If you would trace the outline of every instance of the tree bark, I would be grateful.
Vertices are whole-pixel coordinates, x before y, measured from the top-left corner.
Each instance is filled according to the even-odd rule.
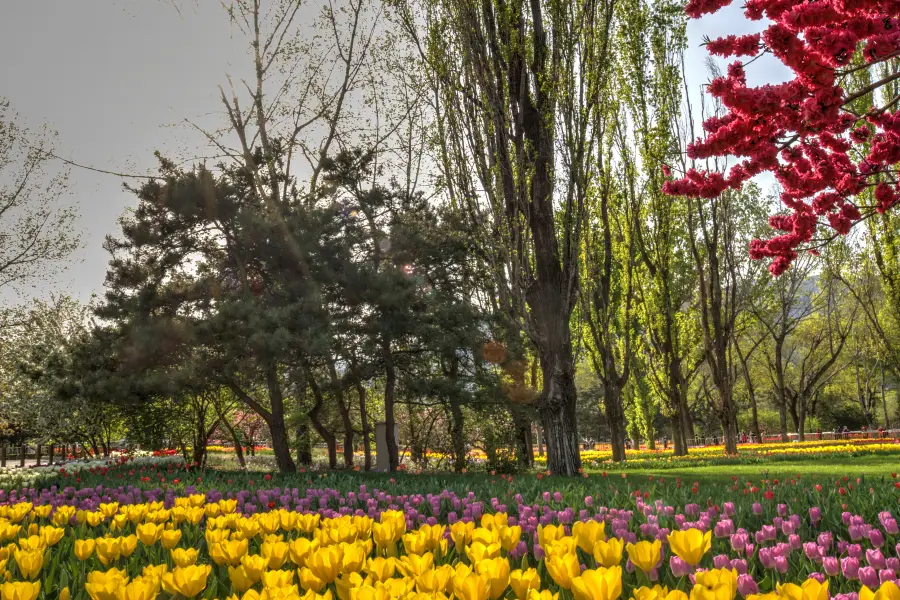
[[[452,394],[448,401],[451,419],[450,428],[451,441],[454,451],[454,472],[461,473],[466,467],[466,451],[464,433],[464,416],[458,398]]]
[[[297,449],[297,463],[308,467],[312,464],[312,450],[309,432],[309,425],[304,420],[298,427],[295,433]]]
[[[574,370],[571,366],[571,353],[548,360],[541,357],[544,387],[537,408],[543,423],[547,449],[547,468],[552,474],[574,476],[581,468],[580,453],[577,433],[575,384],[574,379]]]
[[[388,454],[389,472],[396,472],[399,466],[399,449],[394,434],[396,421],[395,416],[395,402],[396,372],[391,349],[391,339],[384,333],[382,337],[381,347],[385,370],[385,390],[384,403],[385,407],[386,443]]]
[[[625,429],[621,390],[611,385],[604,387],[604,399],[603,401],[607,423],[610,433],[610,439],[612,454],[612,460],[615,462],[622,462],[626,460],[625,449],[625,439],[627,434]]]
[[[307,382],[313,394],[315,401],[312,409],[308,412],[308,416],[313,427],[326,444],[328,455],[329,468],[333,470],[337,468],[336,436],[326,428],[319,418],[321,411],[324,406],[324,397],[320,388],[311,371],[307,368],[305,368],[307,375]]]
[[[358,396],[361,421],[362,436],[364,449],[364,471],[372,471],[371,433],[367,411],[367,393],[365,387],[359,377],[356,377],[355,384]]]
[[[296,466],[291,455],[284,416],[284,401],[281,386],[276,368],[271,366],[266,372],[267,385],[271,408],[270,418],[267,423],[270,430],[273,452],[280,472],[296,472]]]

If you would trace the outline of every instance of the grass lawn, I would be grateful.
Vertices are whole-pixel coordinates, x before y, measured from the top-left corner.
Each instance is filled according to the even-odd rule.
[[[890,479],[892,473],[900,472],[900,454],[888,455],[884,454],[852,457],[833,456],[828,458],[787,460],[745,464],[709,465],[663,469],[629,469],[623,472],[612,467],[606,469],[607,475],[618,477],[624,472],[628,478],[642,482],[648,476],[670,480],[680,478],[687,484],[697,481],[701,483],[719,485],[732,483],[732,477],[737,476],[741,482],[749,481],[757,483],[765,479],[777,479],[784,480],[800,475],[803,479],[832,482],[846,475],[853,479],[860,477],[882,479]],[[476,485],[500,478],[481,472],[476,472],[460,475],[442,472],[428,474],[428,478],[435,484],[454,489],[464,489],[468,485]],[[210,454],[208,467],[223,472],[234,472],[235,479],[242,479],[248,475],[239,471],[232,455]],[[334,474],[339,478],[345,475],[364,483],[368,479],[373,486],[388,482],[390,475],[378,473],[350,473],[345,471]],[[274,457],[259,455],[251,460],[248,456],[248,471],[261,473],[275,470]],[[602,471],[598,469],[586,469],[591,479],[599,478]],[[515,478],[532,478],[535,474],[521,474]],[[395,474],[396,479],[404,479],[408,476],[402,474]]]

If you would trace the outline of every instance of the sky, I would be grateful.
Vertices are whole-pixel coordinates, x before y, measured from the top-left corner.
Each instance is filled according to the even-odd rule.
[[[226,82],[226,76],[242,73],[249,65],[242,36],[231,29],[219,0],[6,0],[0,3],[0,96],[6,97],[23,122],[34,128],[46,124],[59,133],[57,154],[77,163],[116,172],[147,174],[155,168],[154,150],[173,157],[200,156],[209,151],[201,134],[185,123],[186,119],[206,125],[223,124],[217,86]],[[118,233],[117,218],[135,204],[133,195],[122,189],[123,178],[72,167],[67,202],[77,204],[85,244],[66,271],[52,280],[38,281],[25,295],[44,298],[53,293],[67,293],[86,301],[93,293],[101,294],[109,256],[101,246],[105,236]],[[737,7],[689,24],[688,80],[695,89],[708,79],[704,65],[706,54],[700,45],[705,36],[760,30],[759,24],[747,24]],[[754,64],[750,84],[783,79],[785,72],[779,63]]]

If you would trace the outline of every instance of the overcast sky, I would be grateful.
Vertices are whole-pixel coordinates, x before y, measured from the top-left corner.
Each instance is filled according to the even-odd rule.
[[[231,29],[218,0],[183,1],[180,14],[169,0],[1,0],[0,5],[0,95],[9,98],[13,108],[31,128],[45,123],[59,132],[59,154],[82,164],[119,172],[144,173],[155,166],[153,150],[182,157],[187,148],[202,156],[205,146],[203,138],[182,123],[187,118],[211,124],[220,118],[217,86],[225,81],[226,74],[240,73],[247,68],[244,40]],[[133,197],[122,189],[122,178],[71,168],[70,200],[79,205],[86,246],[68,270],[53,282],[39,282],[32,295],[43,297],[54,291],[70,293],[83,299],[102,291],[108,256],[101,246],[105,235],[117,233],[116,219],[133,203]],[[699,47],[705,34],[714,37],[723,31],[737,33],[735,26],[744,26],[743,17],[733,8],[690,25],[689,78],[694,87],[707,80],[704,69],[705,52]],[[781,79],[785,72],[768,62],[750,72],[754,80]]]

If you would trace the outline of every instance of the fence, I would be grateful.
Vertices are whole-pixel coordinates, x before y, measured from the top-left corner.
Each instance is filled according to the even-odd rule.
[[[64,444],[30,445],[26,444],[15,446],[8,446],[0,443],[0,468],[50,465],[59,460],[65,460],[70,454],[75,458],[84,457],[84,451],[76,444]]]

